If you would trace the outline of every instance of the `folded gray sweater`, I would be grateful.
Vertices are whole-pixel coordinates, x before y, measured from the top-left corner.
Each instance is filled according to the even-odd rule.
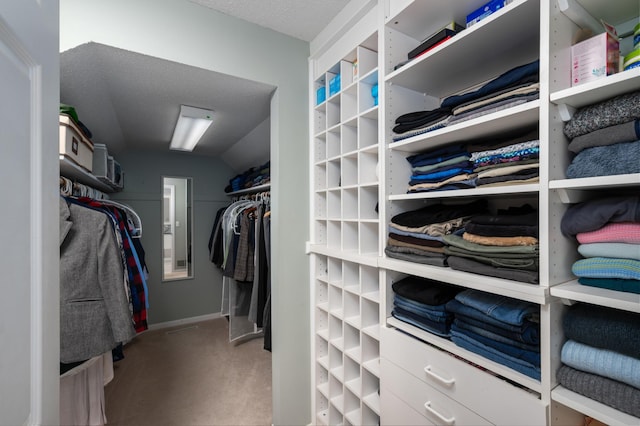
[[[640,91],[635,91],[630,93],[618,96],[602,102],[584,107],[578,110],[574,115],[570,121],[565,124],[564,131],[565,135],[570,139],[604,128],[624,123],[640,118]]]
[[[569,151],[577,154],[583,150],[591,147],[612,145],[618,143],[632,142],[640,139],[640,120],[635,120],[616,125],[593,131],[584,135],[576,137],[572,140],[568,146]]]

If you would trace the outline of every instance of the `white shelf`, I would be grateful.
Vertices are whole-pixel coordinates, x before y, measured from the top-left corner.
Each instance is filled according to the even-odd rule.
[[[589,303],[633,312],[640,313],[640,294],[631,293],[612,290],[582,285],[580,285],[577,280],[555,286],[550,289],[551,295],[569,301],[573,301]]]
[[[615,187],[619,187],[636,186],[640,185],[640,173],[635,174],[617,175],[573,179],[553,180],[549,182],[549,189],[599,189]]]
[[[465,287],[527,301],[538,304],[547,304],[549,297],[549,288],[534,284],[530,284],[493,277],[480,275],[454,270],[448,267],[440,267],[428,265],[424,265],[390,258],[381,258],[380,263],[380,267],[386,269],[440,281]]]
[[[380,397],[377,393],[378,392],[367,395],[363,398],[363,402],[377,414],[379,415],[381,414],[380,409]]]
[[[540,382],[505,366],[501,364],[490,360],[460,347],[451,341],[427,332],[419,328],[401,321],[393,317],[387,317],[387,324],[394,327],[435,346],[489,370],[499,375],[537,392],[542,392],[542,388]]]
[[[376,359],[365,362],[362,364],[364,368],[378,378],[380,377],[380,363],[379,358],[376,358]]]
[[[515,0],[513,3],[469,28],[462,31],[446,42],[436,47],[386,76],[385,81],[390,84],[398,85],[422,93],[441,98],[451,95],[494,78],[511,68],[504,65],[507,60],[514,66],[530,62],[539,57],[539,2],[530,0]],[[398,17],[392,21],[400,23],[388,26],[401,32],[405,29],[403,22],[410,19],[412,26],[417,19],[424,19],[424,13],[418,14],[409,7]],[[430,34],[420,31],[420,35],[417,39],[411,30],[413,38],[420,40]],[[432,7],[436,2],[424,2],[424,7]],[[415,8],[420,8],[419,2],[415,2]],[[436,28],[430,33],[434,33],[440,28]],[[467,13],[474,9],[467,9]]]
[[[566,406],[600,421],[605,424],[614,425],[620,425],[637,426],[640,422],[640,418],[635,417],[617,410],[604,404],[571,391],[561,386],[559,386],[552,390],[551,396],[553,400]]]
[[[636,68],[612,75],[605,78],[555,92],[550,94],[550,101],[556,104],[565,104],[575,108],[578,108],[606,100],[612,97],[640,89],[640,68]]]
[[[75,181],[99,190],[105,193],[112,193],[123,189],[113,184],[109,184],[99,179],[95,176],[69,159],[62,155],[59,155],[60,175],[65,177],[73,181]]]
[[[399,141],[389,143],[390,149],[412,153],[417,153],[432,149],[454,142],[492,136],[538,123],[540,100],[534,100],[518,106],[479,117],[447,127]]]
[[[536,183],[534,184],[507,184],[500,186],[492,186],[485,188],[481,186],[470,189],[460,189],[444,191],[433,191],[392,195],[387,198],[391,201],[409,200],[426,199],[438,199],[459,197],[480,196],[500,196],[508,194],[515,194],[538,193],[540,190],[540,185]]]

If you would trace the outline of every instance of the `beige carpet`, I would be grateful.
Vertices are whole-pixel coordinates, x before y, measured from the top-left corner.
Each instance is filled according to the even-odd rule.
[[[172,426],[207,425],[270,425],[272,421],[271,353],[263,349],[263,338],[256,338],[237,345],[228,342],[228,324],[226,319],[222,318],[178,327],[145,332],[125,346],[125,359],[114,363],[115,377],[105,388],[106,407],[108,424],[113,426],[136,425]]]

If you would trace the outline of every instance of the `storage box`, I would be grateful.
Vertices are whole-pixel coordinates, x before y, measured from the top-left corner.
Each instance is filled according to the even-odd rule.
[[[466,27],[468,28],[484,19],[492,14],[497,11],[506,6],[514,0],[492,0],[486,4],[467,15],[466,22]]]
[[[81,131],[72,119],[67,115],[61,114],[59,117],[59,153],[87,171],[91,173],[93,166],[93,161],[94,145]]]
[[[103,144],[98,144],[94,144],[93,169],[93,173],[95,177],[108,179],[109,170],[108,163],[108,158],[109,156],[107,147]]]
[[[618,72],[620,59],[619,42],[616,36],[607,31],[571,46],[571,81],[573,86],[596,80]]]
[[[326,88],[324,85],[316,90],[316,105],[319,105],[323,103],[326,99]]]
[[[336,74],[330,81],[329,84],[329,95],[330,97],[336,94],[340,91],[341,82],[340,81],[340,74]]]

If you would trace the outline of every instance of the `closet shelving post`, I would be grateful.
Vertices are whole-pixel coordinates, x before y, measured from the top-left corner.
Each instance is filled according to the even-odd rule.
[[[573,203],[600,198],[606,195],[638,192],[640,188],[640,174],[606,176],[574,179],[567,179],[565,172],[573,156],[567,149],[568,141],[563,133],[564,124],[576,109],[603,101],[612,97],[638,90],[640,86],[640,69],[631,69],[594,81],[572,87],[570,79],[570,47],[574,34],[580,29],[590,28],[597,33],[602,32],[600,18],[616,27],[617,33],[624,36],[621,41],[621,54],[627,54],[631,48],[632,28],[638,23],[640,11],[637,0],[622,0],[610,2],[549,0],[550,30],[553,36],[548,45],[550,64],[549,70],[550,100],[549,114],[543,118],[549,125],[549,199],[549,234],[551,238],[549,258],[554,260],[550,273],[553,317],[557,320],[551,337],[552,363],[551,419],[574,414],[587,415],[607,424],[640,424],[639,419],[590,399],[557,385],[555,372],[560,365],[560,350],[565,340],[560,323],[566,304],[580,302],[633,312],[640,312],[640,300],[637,294],[588,287],[578,284],[571,272],[571,266],[579,257],[576,243],[560,235],[560,221],[569,206]]]
[[[344,47],[344,52],[336,47],[311,60],[310,84],[311,114],[311,178],[313,190],[311,196],[311,240],[309,245],[311,268],[313,423],[323,425],[345,424],[350,425],[375,424],[379,422],[379,349],[380,295],[377,262],[379,254],[380,222],[377,211],[380,188],[376,168],[379,157],[378,133],[379,109],[372,95],[372,89],[378,82],[378,32],[371,29],[377,27],[377,8],[373,9],[336,46]],[[330,83],[339,74],[340,85],[336,93],[330,92]],[[326,101],[316,102],[317,89],[326,89]]]

